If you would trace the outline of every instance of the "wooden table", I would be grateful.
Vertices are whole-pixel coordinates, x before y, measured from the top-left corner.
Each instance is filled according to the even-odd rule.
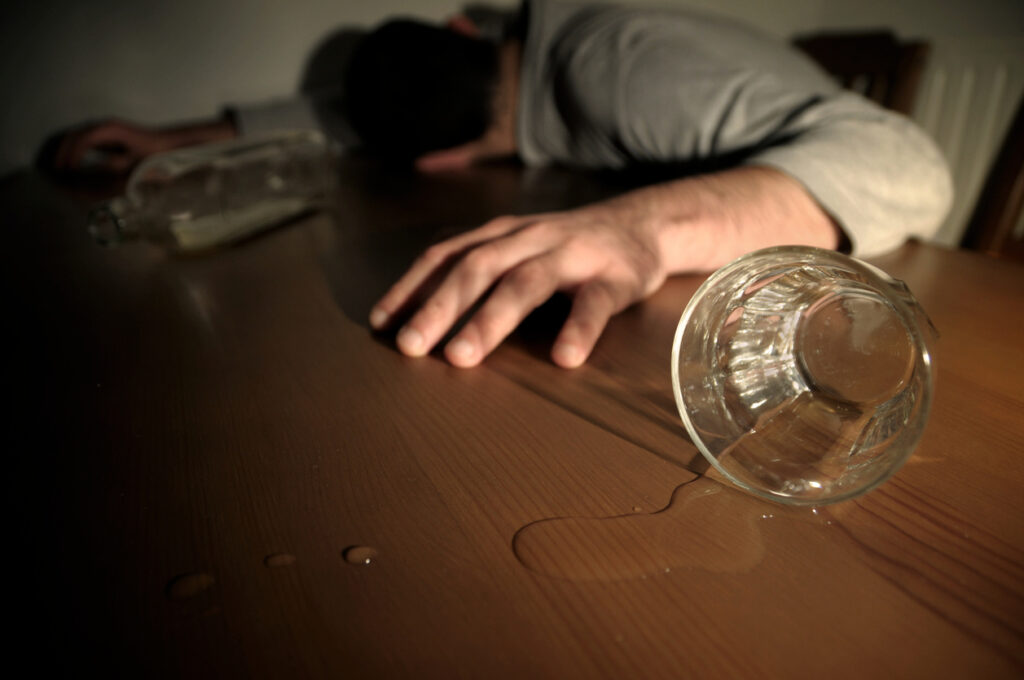
[[[703,277],[673,278],[655,297],[615,318],[587,366],[566,372],[545,359],[565,304],[549,304],[477,370],[454,369],[436,357],[408,360],[366,326],[368,308],[423,244],[499,213],[551,209],[585,202],[618,186],[604,179],[499,166],[428,180],[355,165],[347,169],[336,212],[310,217],[213,256],[179,258],[142,243],[106,250],[91,244],[82,226],[86,202],[28,172],[4,180],[4,270],[13,304],[6,327],[15,401],[8,499],[14,531],[7,584],[24,607],[18,649],[34,645],[36,667],[139,677],[883,678],[1022,677],[1024,657],[1024,268],[963,252],[913,244],[874,262],[909,284],[939,328],[936,395],[928,428],[915,456],[890,482],[864,498],[815,510],[791,510],[748,496],[708,477],[675,412],[668,371],[671,340],[679,314]]]

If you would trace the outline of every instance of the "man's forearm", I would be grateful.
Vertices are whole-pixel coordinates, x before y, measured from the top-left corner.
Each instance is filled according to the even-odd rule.
[[[610,204],[633,213],[635,217],[648,223],[656,236],[660,256],[666,274],[713,270],[750,251],[765,247],[787,244],[810,245],[833,249],[840,245],[844,237],[834,219],[828,215],[799,182],[782,172],[768,167],[747,166],[716,173],[671,181],[637,190],[611,200]]]

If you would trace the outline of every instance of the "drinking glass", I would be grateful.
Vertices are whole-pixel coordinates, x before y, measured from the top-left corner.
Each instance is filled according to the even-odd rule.
[[[871,490],[891,476],[908,459],[920,438],[928,416],[933,386],[930,344],[938,334],[907,286],[870,265],[836,252],[809,247],[781,246],[747,254],[717,271],[700,287],[687,306],[677,327],[672,354],[673,389],[681,418],[694,444],[714,467],[737,486],[772,500],[795,505],[819,505],[848,499]]]

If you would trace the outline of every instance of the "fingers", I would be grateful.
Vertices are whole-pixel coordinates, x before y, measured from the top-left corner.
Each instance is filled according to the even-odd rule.
[[[529,221],[523,218],[509,217],[502,217],[493,220],[480,227],[430,247],[416,260],[408,270],[377,303],[371,311],[369,320],[372,327],[379,330],[391,323],[398,312],[407,306],[424,285],[428,281],[469,248],[501,237],[516,230]],[[491,284],[496,277],[491,279]]]
[[[110,121],[92,127],[67,134],[61,142],[54,159],[54,168],[63,171],[74,171],[86,169],[87,161],[93,159],[87,164],[92,168],[114,173],[123,173],[128,171],[146,154],[157,148],[157,133],[143,130],[134,126],[116,121]]]
[[[141,160],[142,156],[136,153],[124,153],[112,154],[105,157],[102,162],[102,168],[107,172],[115,174],[126,174]]]
[[[508,273],[483,306],[445,348],[445,356],[454,366],[469,367],[477,365],[509,335],[531,311],[551,297],[561,285],[557,254],[549,253],[523,264]],[[586,361],[611,317],[623,306],[624,293],[612,283],[605,280],[596,279],[583,284],[576,293],[570,313],[552,349],[552,360],[563,368],[576,368]]]
[[[415,159],[414,164],[417,170],[429,173],[464,169],[472,165],[477,160],[482,157],[484,149],[482,144],[478,140],[452,148],[426,153]]]
[[[476,365],[510,334],[531,311],[551,297],[559,287],[560,281],[557,255],[549,253],[523,263],[507,273],[483,305],[473,317],[445,347],[445,355],[452,364],[462,367],[468,367]]]
[[[371,313],[371,325],[379,329],[394,320],[401,310],[418,305],[418,309],[396,336],[399,350],[412,357],[427,354],[478,303],[479,307],[445,347],[445,356],[454,366],[476,366],[536,308],[558,290],[575,291],[572,309],[552,349],[553,362],[569,369],[580,365],[587,359],[612,315],[656,289],[664,277],[656,258],[645,257],[650,250],[636,233],[622,235],[623,221],[594,209],[516,218],[501,218],[457,238],[446,241],[428,250],[377,304]],[[441,283],[421,306],[417,301],[423,290],[443,276]]]
[[[104,145],[121,145],[121,139],[123,135],[120,124],[112,122],[102,124],[83,130],[70,133],[64,137],[57,155],[55,164],[58,169],[67,170],[79,169],[88,152]]]
[[[623,305],[612,284],[602,280],[595,280],[583,284],[576,293],[570,313],[552,348],[552,361],[565,368],[576,368],[586,361],[612,315],[616,313]]]
[[[498,280],[503,279],[495,293],[500,299],[502,295],[500,289],[520,283],[515,289],[521,296],[530,294],[528,287],[542,282],[536,271],[536,265],[521,265],[543,251],[545,243],[520,232],[510,237],[494,240],[470,250],[451,271],[437,289],[400,331],[397,338],[399,349],[409,356],[425,355]],[[525,268],[525,273],[518,271]]]

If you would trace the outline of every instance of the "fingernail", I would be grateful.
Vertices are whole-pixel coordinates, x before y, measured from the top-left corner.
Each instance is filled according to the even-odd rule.
[[[381,329],[387,322],[389,316],[387,312],[380,308],[373,308],[368,319],[370,324],[375,329]]]
[[[414,328],[408,327],[404,327],[399,333],[397,337],[397,343],[404,353],[413,356],[418,356],[424,353],[424,340],[422,334]]]
[[[475,353],[475,349],[472,343],[462,337],[451,342],[447,348],[449,355],[452,359],[464,361],[472,358]]]
[[[582,362],[584,357],[581,351],[573,344],[561,342],[555,345],[552,350],[552,355],[556,362],[565,367],[573,368],[579,366]]]

